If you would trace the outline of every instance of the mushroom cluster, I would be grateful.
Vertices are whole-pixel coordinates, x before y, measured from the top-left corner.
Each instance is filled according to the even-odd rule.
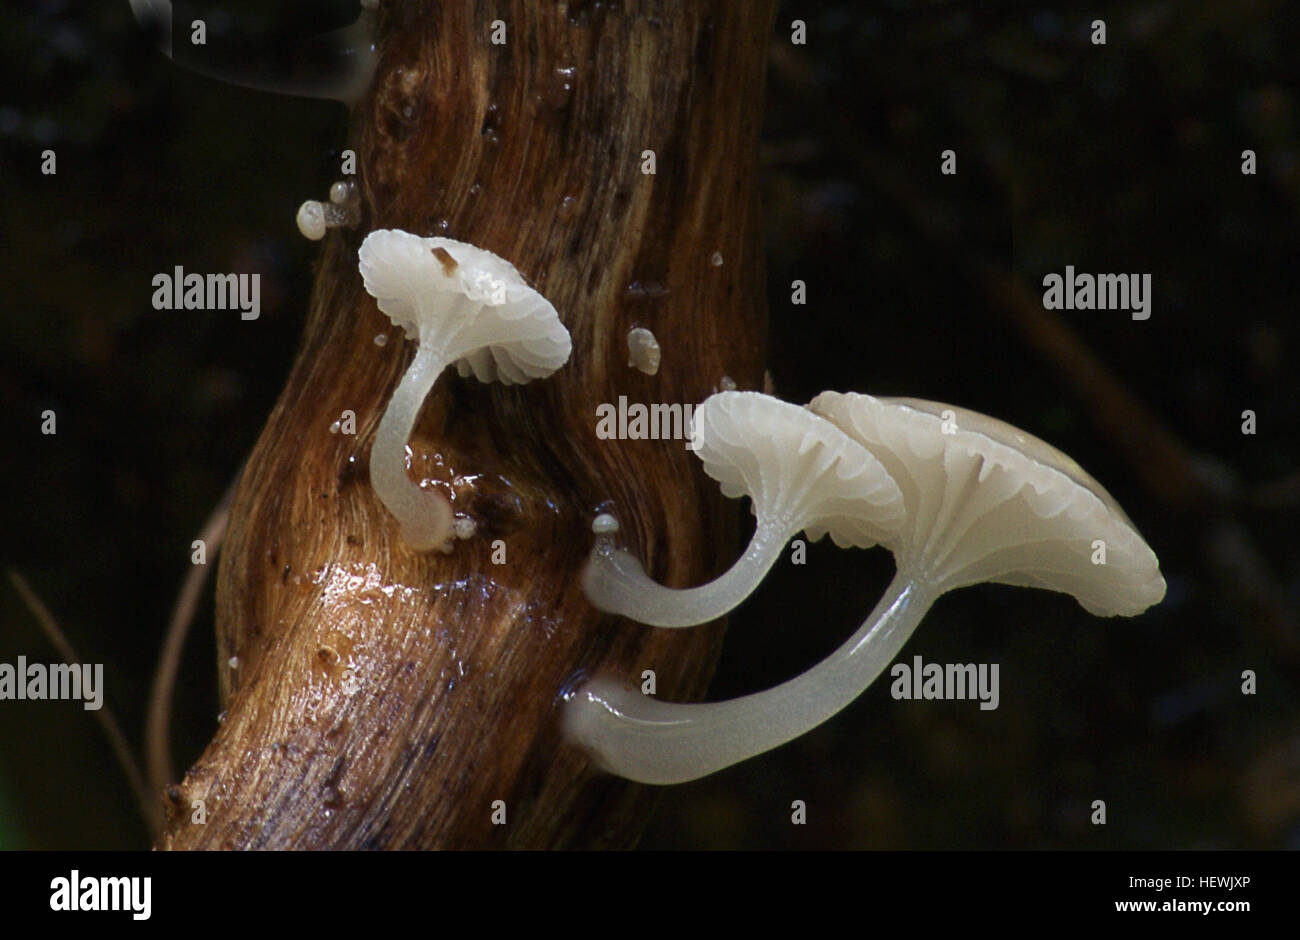
[[[1067,592],[1095,616],[1136,615],[1164,598],[1158,560],[1113,498],[1072,459],[1039,439],[993,418],[942,403],[825,392],[803,408],[762,393],[723,390],[694,410],[690,448],[727,497],[748,496],[756,522],[748,548],[726,572],[706,585],[677,589],[655,583],[635,556],[618,545],[619,521],[605,512],[592,523],[595,542],[582,574],[582,587],[594,607],[657,627],[689,627],[715,620],[738,606],[759,586],[792,536],[829,537],[839,548],[885,546],[896,558],[896,575],[879,602],[852,636],[823,662],[775,688],[723,702],[681,705],[662,701],[600,675],[565,697],[564,732],[607,770],[633,780],[660,785],[691,781],[778,746],[828,720],[867,689],[902,649],[930,607],[948,590],[986,581]],[[485,382],[521,383],[550,375],[568,360],[572,343],[554,308],[507,262],[488,251],[452,239],[421,237],[398,230],[374,230],[359,247],[360,274],[381,311],[419,345],[381,420],[370,453],[374,491],[400,524],[403,540],[418,551],[448,547],[456,526],[449,502],[407,477],[407,442],[426,395],[448,364]]]
[[[849,640],[814,668],[770,690],[718,703],[678,704],[659,701],[608,677],[596,677],[571,694],[565,704],[565,732],[605,769],[638,782],[667,784],[691,781],[778,746],[823,723],[859,696],[894,659],[937,598],[955,588],[987,581],[1067,592],[1094,616],[1134,616],[1163,599],[1165,586],[1156,557],[1112,497],[1066,454],[1007,424],[974,412],[934,402],[825,392],[803,409],[754,393],[723,392],[708,399],[697,412],[695,451],[728,496],[750,495],[757,523],[750,550],[726,576],[703,588],[675,591],[652,584],[631,554],[612,548],[609,532],[597,538],[583,584],[595,607],[659,626],[679,626],[706,622],[737,606],[760,582],[788,538],[802,528],[812,538],[829,531],[838,546],[884,544],[896,557],[896,575],[880,601]]]

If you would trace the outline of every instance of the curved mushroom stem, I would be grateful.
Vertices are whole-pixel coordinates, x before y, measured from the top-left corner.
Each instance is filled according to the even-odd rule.
[[[300,71],[280,67],[278,71],[229,63],[213,66],[188,55],[179,60],[175,59],[172,38],[173,10],[171,0],[129,0],[138,23],[158,30],[157,41],[162,52],[188,69],[204,76],[255,90],[281,94],[338,100],[349,105],[359,99],[369,85],[377,57],[373,48],[374,6],[363,2],[357,20],[351,25],[299,41],[291,50]]]
[[[597,678],[580,688],[565,704],[564,729],[571,740],[585,748],[604,769],[628,779],[650,784],[672,784],[692,781],[772,749],[820,725],[858,697],[895,658],[942,590],[897,575],[887,592],[857,632],[827,659],[795,678],[769,690],[718,703],[688,704],[665,703],[607,678]]]
[[[402,539],[416,550],[445,549],[452,534],[453,515],[449,502],[439,493],[421,488],[408,477],[405,458],[407,443],[426,396],[446,366],[447,360],[440,350],[421,343],[414,359],[394,392],[377,430],[371,449],[370,466],[371,483],[379,498],[400,523]]]
[[[726,572],[708,584],[688,589],[667,588],[650,578],[639,560],[628,551],[614,547],[612,536],[599,535],[582,573],[583,588],[590,602],[599,610],[622,615],[643,624],[661,627],[689,627],[709,622],[731,611],[753,592],[777,560],[791,534],[787,523],[760,518],[745,554]]]

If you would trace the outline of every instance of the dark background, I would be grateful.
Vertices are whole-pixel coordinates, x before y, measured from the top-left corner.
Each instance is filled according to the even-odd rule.
[[[881,681],[838,717],[788,746],[694,784],[667,789],[643,844],[655,848],[1300,848],[1300,684],[1296,328],[1300,179],[1294,66],[1300,31],[1285,2],[1098,3],[1085,15],[1044,4],[897,2],[786,3],[774,35],[762,157],[771,317],[770,366],[778,395],[799,403],[828,388],[945,400],[1007,419],[1069,452],[1112,492],[1159,555],[1170,588],[1165,603],[1136,620],[1095,620],[1066,596],[1004,587],[972,587],[940,600],[904,653],[930,661],[1000,663],[1001,708],[983,713],[974,702],[894,702]],[[301,327],[318,247],[298,235],[293,215],[304,198],[325,199],[347,131],[343,105],[249,91],[176,68],[136,29],[127,2],[47,2],[0,7],[0,381],[3,565],[25,574],[87,661],[105,663],[107,698],[137,749],[157,647],[198,532],[256,438],[286,375]],[[149,838],[103,737],[79,703],[0,703],[0,848],[146,847]],[[889,555],[813,545],[804,567],[782,565],[733,619],[711,699],[769,688],[815,663],[855,630],[893,573]],[[1199,482],[1198,499],[1179,501],[1068,379],[1072,364],[1034,344],[1010,303],[971,271],[1023,285],[1038,323],[1057,321],[1104,370],[1103,381],[1147,409],[1180,446],[1179,470]],[[262,315],[152,310],[150,278],[180,263],[189,271],[262,271]],[[1042,311],[1041,278],[1070,264],[1089,272],[1151,272],[1152,318],[1138,323],[1122,311]],[[210,585],[183,662],[173,733],[179,767],[195,759],[216,725]],[[0,583],[0,662],[57,658],[6,580]],[[264,26],[273,5],[229,2],[229,25]],[[321,29],[348,23],[354,3],[315,3]],[[939,175],[941,150],[957,151],[957,176]],[[790,306],[790,281],[808,283],[808,305]],[[38,433],[43,409],[58,412],[58,435]],[[1107,801],[1107,825],[1088,824],[1092,800]],[[1242,669],[1257,671],[1259,694],[1240,694]],[[790,46],[791,20],[807,22],[807,45]],[[39,174],[44,148],[57,151],[58,175]],[[1107,45],[1089,43],[1092,19],[1106,20]],[[793,799],[807,802],[808,825],[790,825]],[[1258,175],[1241,175],[1244,148],[1258,152]],[[1258,434],[1241,434],[1242,410],[1257,412]]]

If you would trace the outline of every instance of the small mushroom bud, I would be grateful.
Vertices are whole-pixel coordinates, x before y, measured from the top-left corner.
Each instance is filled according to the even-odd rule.
[[[360,201],[359,193],[355,183],[349,180],[342,180],[332,184],[330,190],[330,202],[336,205],[345,207],[354,206]]]
[[[661,350],[658,341],[651,330],[639,326],[627,333],[627,342],[629,353],[628,366],[649,375],[656,375],[660,366]]]
[[[307,199],[299,208],[296,219],[299,230],[307,238],[314,241],[322,239],[329,228],[348,227],[355,225],[359,220],[359,211],[355,203],[341,204],[332,201],[327,203]]]

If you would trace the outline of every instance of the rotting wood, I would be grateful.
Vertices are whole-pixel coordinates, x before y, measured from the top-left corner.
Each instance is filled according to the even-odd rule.
[[[714,2],[499,4],[404,0],[381,9],[376,80],[352,117],[364,219],[356,231],[332,231],[325,243],[300,354],[240,483],[218,579],[218,654],[225,719],[201,758],[169,793],[161,848],[328,848],[621,847],[633,844],[652,809],[654,791],[600,774],[559,737],[556,706],[580,670],[607,669],[635,681],[650,667],[666,700],[693,700],[703,695],[720,642],[720,629],[654,630],[600,615],[587,604],[577,583],[596,506],[612,500],[626,537],[658,580],[676,586],[699,583],[728,567],[734,553],[737,504],[726,502],[679,441],[603,441],[595,435],[595,409],[601,402],[699,403],[728,375],[742,388],[762,389],[765,324],[756,153],[773,4]],[[574,339],[573,359],[551,379],[508,388],[445,375],[431,394],[411,442],[413,473],[438,487],[478,525],[451,555],[411,553],[367,482],[369,446],[385,404],[414,352],[362,289],[355,254],[364,233],[383,226],[466,240],[507,258],[556,306]],[[653,328],[664,354],[655,377],[627,368],[624,338],[638,324]],[[355,437],[328,430],[346,408],[358,416]],[[507,825],[491,824],[493,800],[506,801]],[[507,24],[506,45],[489,42],[495,18]],[[656,175],[641,173],[644,150],[655,151]],[[493,541],[505,543],[506,564],[493,564]],[[192,822],[200,799],[207,821]]]

